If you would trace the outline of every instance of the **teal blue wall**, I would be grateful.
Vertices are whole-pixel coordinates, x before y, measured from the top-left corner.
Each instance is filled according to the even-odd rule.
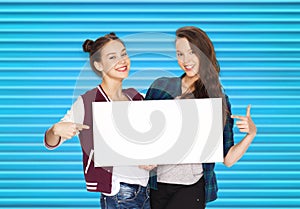
[[[252,103],[252,116],[258,127],[258,135],[246,154],[234,167],[227,168],[221,164],[216,165],[219,188],[219,199],[206,207],[213,209],[251,208],[267,209],[300,208],[300,40],[300,0],[285,1],[273,0],[221,0],[203,1],[187,0],[182,3],[178,0],[109,1],[83,0],[0,0],[0,208],[57,208],[75,208],[80,209],[99,208],[99,194],[86,192],[82,173],[80,148],[77,138],[69,141],[55,151],[47,151],[43,146],[43,132],[62,117],[71,105],[76,95],[94,86],[99,82],[95,76],[84,70],[88,55],[82,52],[81,45],[86,38],[94,38],[113,31],[126,41],[132,61],[131,73],[124,86],[134,86],[143,92],[155,78],[164,75],[180,75],[180,71],[174,58],[173,36],[176,29],[186,25],[195,25],[205,30],[213,41],[221,68],[221,80],[232,104],[233,114],[245,114],[247,104]],[[243,137],[235,128],[236,143]],[[144,34],[149,32],[156,34],[152,38]]]

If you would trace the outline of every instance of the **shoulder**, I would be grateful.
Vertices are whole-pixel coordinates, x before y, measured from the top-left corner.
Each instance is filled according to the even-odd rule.
[[[151,91],[164,91],[168,92],[172,91],[177,88],[180,83],[181,78],[179,77],[163,77],[156,79],[151,85],[149,89]]]
[[[162,86],[166,86],[172,84],[177,84],[175,83],[180,82],[180,77],[161,77],[159,78],[158,78],[155,80],[154,81],[151,86],[151,87]]]
[[[97,87],[96,87],[92,89],[87,91],[83,94],[82,93],[81,97],[86,97],[87,96],[96,94],[97,90]]]
[[[171,99],[178,95],[178,91],[180,88],[180,82],[181,78],[179,77],[162,77],[157,79],[153,82],[148,90],[145,98],[148,99],[154,100],[157,99]]]
[[[87,91],[83,94],[81,96],[84,102],[86,101],[93,100],[95,99],[97,92],[97,88],[93,88],[93,89]]]

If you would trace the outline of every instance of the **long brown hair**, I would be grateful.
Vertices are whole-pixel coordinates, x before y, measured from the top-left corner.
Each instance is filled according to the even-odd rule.
[[[100,37],[95,41],[88,39],[86,39],[82,46],[84,52],[88,52],[89,53],[90,63],[91,68],[99,75],[102,76],[101,72],[97,70],[95,66],[94,67],[94,62],[100,62],[101,60],[101,50],[104,46],[104,45],[113,40],[117,40],[119,41],[125,46],[121,39],[118,38],[115,33],[111,32],[112,33],[107,34],[104,36]]]
[[[222,106],[223,118],[223,124],[225,124],[228,112],[227,103],[222,88],[219,77],[220,68],[216,56],[213,44],[207,35],[204,31],[196,27],[190,26],[185,27],[179,28],[176,32],[176,38],[186,38],[189,42],[190,46],[192,50],[196,55],[199,59],[200,63],[200,68],[198,72],[200,78],[196,81],[195,81],[193,85],[194,89],[192,93],[195,98],[222,98],[222,102],[223,108]]]

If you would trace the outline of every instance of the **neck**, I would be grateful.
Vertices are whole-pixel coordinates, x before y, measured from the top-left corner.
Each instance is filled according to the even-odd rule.
[[[190,77],[186,75],[182,78],[182,86],[183,88],[193,90],[194,86],[193,87],[193,83],[199,79],[199,75],[196,75],[192,77]]]
[[[101,85],[105,92],[111,99],[116,100],[122,97],[122,80],[115,80],[111,79],[103,78]]]

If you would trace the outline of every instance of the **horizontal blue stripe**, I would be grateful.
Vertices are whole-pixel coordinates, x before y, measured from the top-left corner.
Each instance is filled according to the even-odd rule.
[[[221,69],[220,79],[232,105],[232,114],[245,115],[247,105],[252,104],[251,115],[257,125],[258,133],[252,144],[239,162],[230,169],[218,162],[216,169],[219,189],[218,200],[207,205],[207,209],[228,208],[267,209],[300,208],[299,188],[300,136],[300,27],[300,0],[281,1],[277,0],[231,0],[227,1],[219,0],[206,1],[136,0],[121,1],[73,0],[17,0],[7,1],[0,1],[0,171],[0,208],[58,208],[99,208],[99,194],[86,192],[81,160],[81,149],[77,137],[67,141],[59,149],[51,151],[46,149],[43,144],[44,131],[63,116],[78,96],[102,82],[89,68],[84,69],[88,62],[88,55],[82,52],[82,42],[88,38],[94,39],[109,32],[114,31],[125,41],[132,63],[130,75],[124,82],[124,87],[135,87],[144,94],[154,79],[163,76],[178,76],[183,73],[177,65],[174,42],[175,29],[187,25],[195,25],[205,30],[214,44]],[[245,136],[234,127],[235,141],[237,143]]]

